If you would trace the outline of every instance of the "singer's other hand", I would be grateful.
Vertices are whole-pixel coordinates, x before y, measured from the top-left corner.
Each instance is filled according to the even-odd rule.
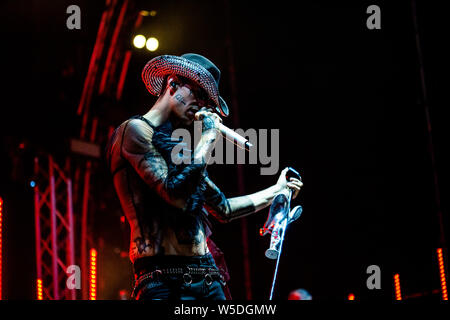
[[[299,193],[303,184],[299,179],[294,178],[290,178],[289,182],[286,179],[286,174],[289,169],[288,167],[284,169],[283,169],[278,179],[277,184],[281,191],[285,190],[289,190],[289,189],[293,191],[292,198],[295,199]]]

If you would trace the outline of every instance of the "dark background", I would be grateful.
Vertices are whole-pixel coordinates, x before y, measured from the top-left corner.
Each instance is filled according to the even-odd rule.
[[[158,11],[156,17],[146,17],[141,32],[154,35],[161,41],[158,51],[151,53],[145,49],[133,52],[121,102],[94,101],[92,108],[104,127],[117,125],[132,115],[145,113],[155,100],[146,90],[139,76],[146,62],[157,55],[194,52],[208,56],[222,71],[220,92],[237,116],[241,128],[280,129],[280,169],[289,164],[302,173],[304,188],[292,205],[302,204],[304,212],[287,233],[275,297],[284,300],[292,289],[306,288],[316,300],[345,300],[350,292],[362,300],[393,299],[393,273],[400,273],[403,294],[427,293],[440,288],[435,250],[441,245],[426,120],[410,1],[383,2],[315,1],[288,2],[230,1],[229,12],[225,1],[136,1],[142,9]],[[47,152],[61,157],[68,153],[67,140],[79,134],[81,120],[76,112],[104,5],[104,1],[3,1],[1,5],[2,86],[0,194],[4,200],[4,297],[12,299],[34,299],[35,270],[33,192],[29,185],[32,175],[33,156]],[[445,8],[417,0],[418,17],[445,231],[448,235],[448,200],[449,182],[446,116],[448,79],[448,28]],[[128,227],[120,222],[121,212],[104,163],[98,160],[93,178],[91,200],[96,203],[89,219],[100,250],[100,299],[117,299],[119,289],[130,290],[131,264],[119,254],[128,249]],[[247,218],[252,291],[253,299],[267,299],[275,264],[263,256],[270,240],[258,235],[267,215],[268,209]],[[213,238],[225,254],[232,277],[230,284],[234,298],[245,299],[241,230],[240,221],[224,225],[216,223]],[[212,165],[209,172],[214,181],[229,197],[238,195],[235,165]],[[258,191],[276,182],[278,176],[260,176],[260,165],[244,165],[245,193]],[[228,35],[232,40],[239,110],[233,109],[230,85],[229,58],[225,43]],[[82,15],[81,30],[67,30],[66,25],[66,7],[72,4],[80,5]],[[381,267],[382,290],[368,290],[366,268],[373,264]],[[366,7],[376,3],[381,9],[381,30],[368,30]],[[420,298],[439,300],[438,293]],[[231,117],[223,123],[233,128]],[[103,147],[107,136],[105,131],[100,142]]]

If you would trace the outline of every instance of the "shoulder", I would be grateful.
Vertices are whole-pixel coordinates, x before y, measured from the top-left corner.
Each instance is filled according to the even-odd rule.
[[[142,151],[150,146],[152,141],[153,133],[153,128],[143,121],[139,119],[131,119],[124,122],[121,126],[123,126],[123,144],[125,148],[129,150]]]
[[[140,119],[133,118],[128,120],[123,123],[123,125],[125,125],[127,133],[133,133],[139,135],[153,134],[153,128],[147,124],[147,123]]]

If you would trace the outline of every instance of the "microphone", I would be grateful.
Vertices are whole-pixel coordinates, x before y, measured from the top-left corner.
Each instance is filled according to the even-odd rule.
[[[221,133],[223,137],[230,141],[239,147],[248,151],[253,145],[245,138],[234,131],[230,129],[224,125],[220,123],[218,128]]]
[[[221,123],[220,123],[218,128],[224,138],[230,141],[239,147],[248,151],[253,145],[245,138],[234,131],[230,129]],[[201,120],[205,117],[202,113],[201,115],[198,116],[198,119]]]

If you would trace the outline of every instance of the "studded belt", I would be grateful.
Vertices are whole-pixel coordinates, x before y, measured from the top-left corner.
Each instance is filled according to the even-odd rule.
[[[212,268],[183,267],[176,267],[178,268],[173,268],[157,269],[151,272],[148,272],[141,275],[136,279],[133,292],[136,292],[143,284],[149,280],[161,280],[168,277],[175,276],[181,277],[183,281],[187,284],[191,284],[194,280],[198,281],[205,280],[206,285],[211,285],[213,281],[221,281],[224,285],[225,283],[224,279],[218,269]]]

